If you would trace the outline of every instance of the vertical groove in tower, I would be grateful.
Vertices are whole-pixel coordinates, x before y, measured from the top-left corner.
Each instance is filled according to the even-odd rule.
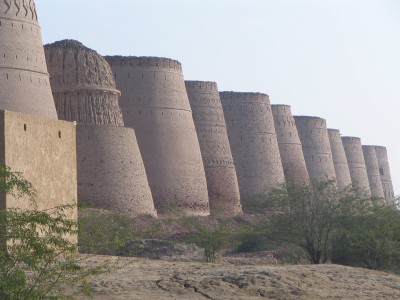
[[[337,185],[339,190],[342,190],[351,185],[352,183],[349,167],[346,156],[341,137],[340,131],[336,129],[328,129],[328,132],[331,149],[332,155],[336,176]]]
[[[113,70],[118,89],[123,93],[120,102],[125,125],[135,129],[147,172],[157,211],[161,213],[166,213],[172,209],[179,209],[190,215],[209,215],[209,205],[206,178],[198,139],[184,82],[181,64],[171,59],[150,57],[127,57],[115,56],[106,58]]]
[[[386,147],[380,146],[375,146],[375,149],[377,157],[380,175],[386,201],[389,204],[393,204],[394,202],[395,197],[393,187],[390,170],[387,151]]]
[[[291,112],[291,107],[287,105],[272,105],[272,110],[279,149],[286,181],[296,184],[303,184],[309,182],[309,178],[301,144],[298,134],[296,124]]]
[[[59,119],[81,123],[101,125],[110,125],[123,126],[123,118],[119,107],[118,100],[120,93],[116,88],[112,72],[107,62],[95,51],[84,46],[79,42],[72,40],[63,40],[51,44],[45,45],[45,51],[48,69],[51,76],[50,81],[56,107]]]
[[[237,173],[242,203],[248,198],[259,194],[268,193],[270,189],[276,187],[285,182],[283,169],[280,156],[279,150],[270,103],[268,95],[257,93],[221,92],[220,96],[225,116],[229,140]]]
[[[186,88],[191,106],[194,122],[197,132],[206,175],[211,212],[217,212],[229,215],[234,215],[242,212],[241,208],[239,188],[238,184],[236,171],[228,138],[225,120],[217,85],[215,82],[190,81],[185,81]]]
[[[379,170],[379,166],[375,148],[374,146],[366,145],[362,145],[362,148],[366,166],[371,192],[371,195],[376,197],[385,198],[383,187],[380,176]]]
[[[357,187],[366,193],[370,195],[371,193],[365,161],[362,149],[361,139],[357,137],[342,137],[342,140],[346,155],[349,167],[351,177],[353,186]]]
[[[310,179],[318,181],[322,181],[335,179],[336,175],[332,157],[332,153],[329,140],[326,124],[326,120],[318,117],[304,116],[294,116],[300,139]]]
[[[0,1],[0,66],[0,110],[7,110],[45,117],[52,119],[57,119],[57,115],[52,96],[46,64],[41,35],[40,27],[38,21],[35,4],[34,0],[28,1],[17,0],[13,1]]]
[[[92,202],[94,207],[125,212],[132,215],[149,215],[156,216],[153,200],[148,182],[146,173],[134,130],[130,128],[123,127],[123,121],[118,102],[119,91],[116,90],[115,83],[111,69],[107,62],[96,52],[87,48],[77,41],[65,40],[46,46],[46,52],[52,86],[57,105],[58,112],[61,118],[71,121],[77,121],[77,164],[78,198],[80,202],[88,201]]]

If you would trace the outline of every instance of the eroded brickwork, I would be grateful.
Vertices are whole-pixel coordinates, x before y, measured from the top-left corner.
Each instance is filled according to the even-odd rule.
[[[121,111],[119,107],[118,100],[120,93],[116,88],[114,78],[110,67],[103,57],[96,52],[84,46],[79,42],[72,40],[65,40],[45,45],[45,51],[48,69],[50,74],[50,81],[56,107],[59,119],[90,124],[124,126]]]

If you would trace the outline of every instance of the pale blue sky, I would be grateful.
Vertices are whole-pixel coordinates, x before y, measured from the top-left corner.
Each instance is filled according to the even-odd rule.
[[[328,127],[340,129],[343,135],[362,137],[363,144],[374,144],[387,146],[388,150],[395,193],[400,194],[400,0],[169,0],[36,0],[44,43],[67,38],[75,39],[104,55],[120,54],[124,55],[169,57],[180,61],[183,65],[185,78],[191,80],[217,81],[220,90],[262,92],[270,95],[272,103],[290,104],[294,114],[319,116],[327,119]]]

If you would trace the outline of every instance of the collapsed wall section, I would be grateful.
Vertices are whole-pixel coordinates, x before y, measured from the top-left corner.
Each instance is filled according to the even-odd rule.
[[[307,167],[310,179],[318,181],[334,180],[336,176],[329,139],[326,123],[326,120],[318,117],[306,116],[294,116],[298,131],[300,140],[302,144],[303,152]]]
[[[296,124],[291,112],[291,107],[287,105],[272,105],[272,110],[279,149],[286,181],[296,184],[304,184],[309,182],[309,177],[304,157],[301,143],[298,134]]]
[[[99,208],[123,212],[133,215],[149,215],[156,216],[149,185],[148,184],[146,173],[137,143],[134,129],[114,126],[99,126],[88,124],[77,124],[77,130],[78,189],[78,197],[80,202],[92,203],[95,208]]]
[[[241,208],[239,188],[237,178],[236,169],[233,160],[227,132],[225,120],[217,85],[215,82],[192,81],[185,81],[186,88],[192,110],[194,123],[196,128],[198,137],[206,175],[211,212],[215,212],[230,215],[234,215],[242,212]]]
[[[385,196],[383,188],[379,171],[379,166],[375,148],[374,146],[366,145],[362,145],[362,148],[366,166],[369,183],[371,191],[371,195],[376,197],[385,198]]]
[[[24,178],[30,182],[37,191],[36,205],[38,210],[47,210],[64,205],[76,205],[68,213],[67,217],[77,220],[77,214],[76,208],[77,198],[76,141],[75,127],[73,123],[55,120],[7,111],[0,111],[0,163],[9,167],[14,172],[20,172]],[[0,208],[17,208],[24,209],[33,208],[32,203],[26,198],[17,198],[10,195],[2,195],[0,199]],[[75,241],[76,237],[71,239]]]
[[[381,180],[384,192],[385,198],[388,204],[393,204],[395,198],[392,181],[390,170],[390,168],[387,151],[386,147],[380,146],[375,146],[375,150],[376,152]]]
[[[116,88],[114,78],[109,65],[97,52],[86,47],[77,41],[71,40],[63,40],[51,44],[45,45],[45,51],[48,69],[50,74],[50,81],[56,107],[59,119],[84,123],[102,125],[111,125],[124,126],[122,115],[119,107],[118,100],[120,93]]]
[[[350,186],[351,186],[352,182],[351,178],[350,171],[342,141],[340,131],[336,129],[328,129],[328,132],[333,161],[335,170],[336,176],[337,185],[339,190],[342,190]]]
[[[181,64],[171,59],[150,57],[116,57],[106,57],[112,68],[118,89],[122,92],[120,103],[124,120],[126,126],[134,128],[136,133],[157,211],[162,214],[167,213],[172,209],[181,210],[190,215],[209,215],[209,205],[206,178],[198,139],[184,82]]]
[[[285,182],[283,171],[270,103],[268,95],[259,93],[221,92],[220,96],[225,117],[229,140],[237,173],[242,204],[246,199],[256,195],[268,193],[272,188],[277,187]]]
[[[342,140],[346,155],[349,167],[351,177],[353,186],[357,187],[363,191],[367,194],[371,195],[371,190],[369,184],[368,176],[364,157],[362,149],[361,139],[357,137],[342,137]]]
[[[45,117],[52,119],[57,119],[57,115],[52,96],[46,65],[45,57],[42,43],[41,32],[38,21],[34,0],[28,1],[14,0],[16,1],[0,1],[0,8],[0,109],[18,112]]]

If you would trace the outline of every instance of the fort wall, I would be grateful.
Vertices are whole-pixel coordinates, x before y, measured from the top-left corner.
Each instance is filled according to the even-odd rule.
[[[9,167],[15,172],[21,172],[22,176],[31,183],[37,192],[36,204],[39,210],[48,209],[63,205],[76,205],[77,201],[76,138],[75,127],[73,123],[55,120],[7,111],[0,111],[0,163]],[[32,203],[26,198],[19,199],[9,195],[1,195],[0,204],[1,209],[10,208],[32,208]],[[75,219],[77,218],[76,206],[68,217]]]
[[[79,42],[72,40],[63,40],[51,44],[45,45],[45,51],[48,69],[50,74],[50,82],[59,119],[84,123],[102,125],[111,125],[122,126],[124,125],[122,116],[118,101],[120,94],[116,87],[113,75],[110,67],[103,57],[96,52],[84,46]]]
[[[301,143],[298,134],[296,124],[291,112],[291,107],[287,105],[272,105],[272,110],[279,149],[286,181],[296,184],[303,184],[309,182],[309,177],[304,157]]]
[[[387,151],[386,147],[380,146],[375,146],[375,150],[376,152],[381,180],[384,192],[385,198],[388,204],[393,204],[394,202],[395,197],[393,187],[390,170]]]
[[[78,188],[78,198],[80,202],[92,203],[95,208],[99,208],[129,213],[132,215],[149,215],[156,216],[156,212],[154,206],[152,197],[141,155],[138,147],[134,130],[130,128],[111,126],[99,126],[88,124],[77,124],[77,131]]]
[[[240,195],[236,171],[229,142],[224,115],[217,85],[215,82],[192,81],[185,81],[186,88],[192,110],[194,123],[197,131],[207,182],[210,205],[211,212],[215,212],[230,215],[238,214],[242,212],[240,201]]]
[[[362,148],[366,166],[371,192],[371,195],[376,197],[385,198],[385,196],[383,188],[379,171],[379,166],[375,148],[374,146],[362,145]]]
[[[362,149],[361,139],[357,137],[342,137],[342,140],[346,155],[349,167],[351,177],[353,186],[358,188],[362,190],[367,194],[371,194],[371,190],[369,184],[365,161]]]
[[[178,209],[190,215],[209,215],[209,209],[208,192],[202,156],[183,77],[181,63],[170,59],[150,57],[117,57],[105,57],[113,70],[118,89],[122,92],[120,103],[125,125],[135,129],[156,208],[159,214],[167,213],[172,209]]]
[[[52,119],[57,119],[57,115],[52,96],[43,48],[40,28],[38,23],[34,0],[30,1],[14,0],[16,1],[4,1],[0,2],[0,101],[0,109],[18,112],[45,117]]]
[[[343,145],[341,137],[340,131],[336,129],[328,129],[328,133],[331,149],[332,155],[336,176],[337,185],[339,190],[342,190],[351,185],[352,183],[349,166],[347,160],[346,154]]]
[[[334,166],[327,128],[326,124],[326,120],[318,117],[304,116],[294,116],[299,135],[300,140],[302,144],[303,152],[307,167],[308,173],[311,180],[322,181],[335,179],[336,175]]]
[[[238,177],[239,187],[242,203],[248,198],[260,194],[268,193],[272,188],[277,187],[285,182],[283,169],[280,156],[279,150],[270,103],[268,95],[257,93],[221,92],[220,96],[224,112],[229,140]]]

